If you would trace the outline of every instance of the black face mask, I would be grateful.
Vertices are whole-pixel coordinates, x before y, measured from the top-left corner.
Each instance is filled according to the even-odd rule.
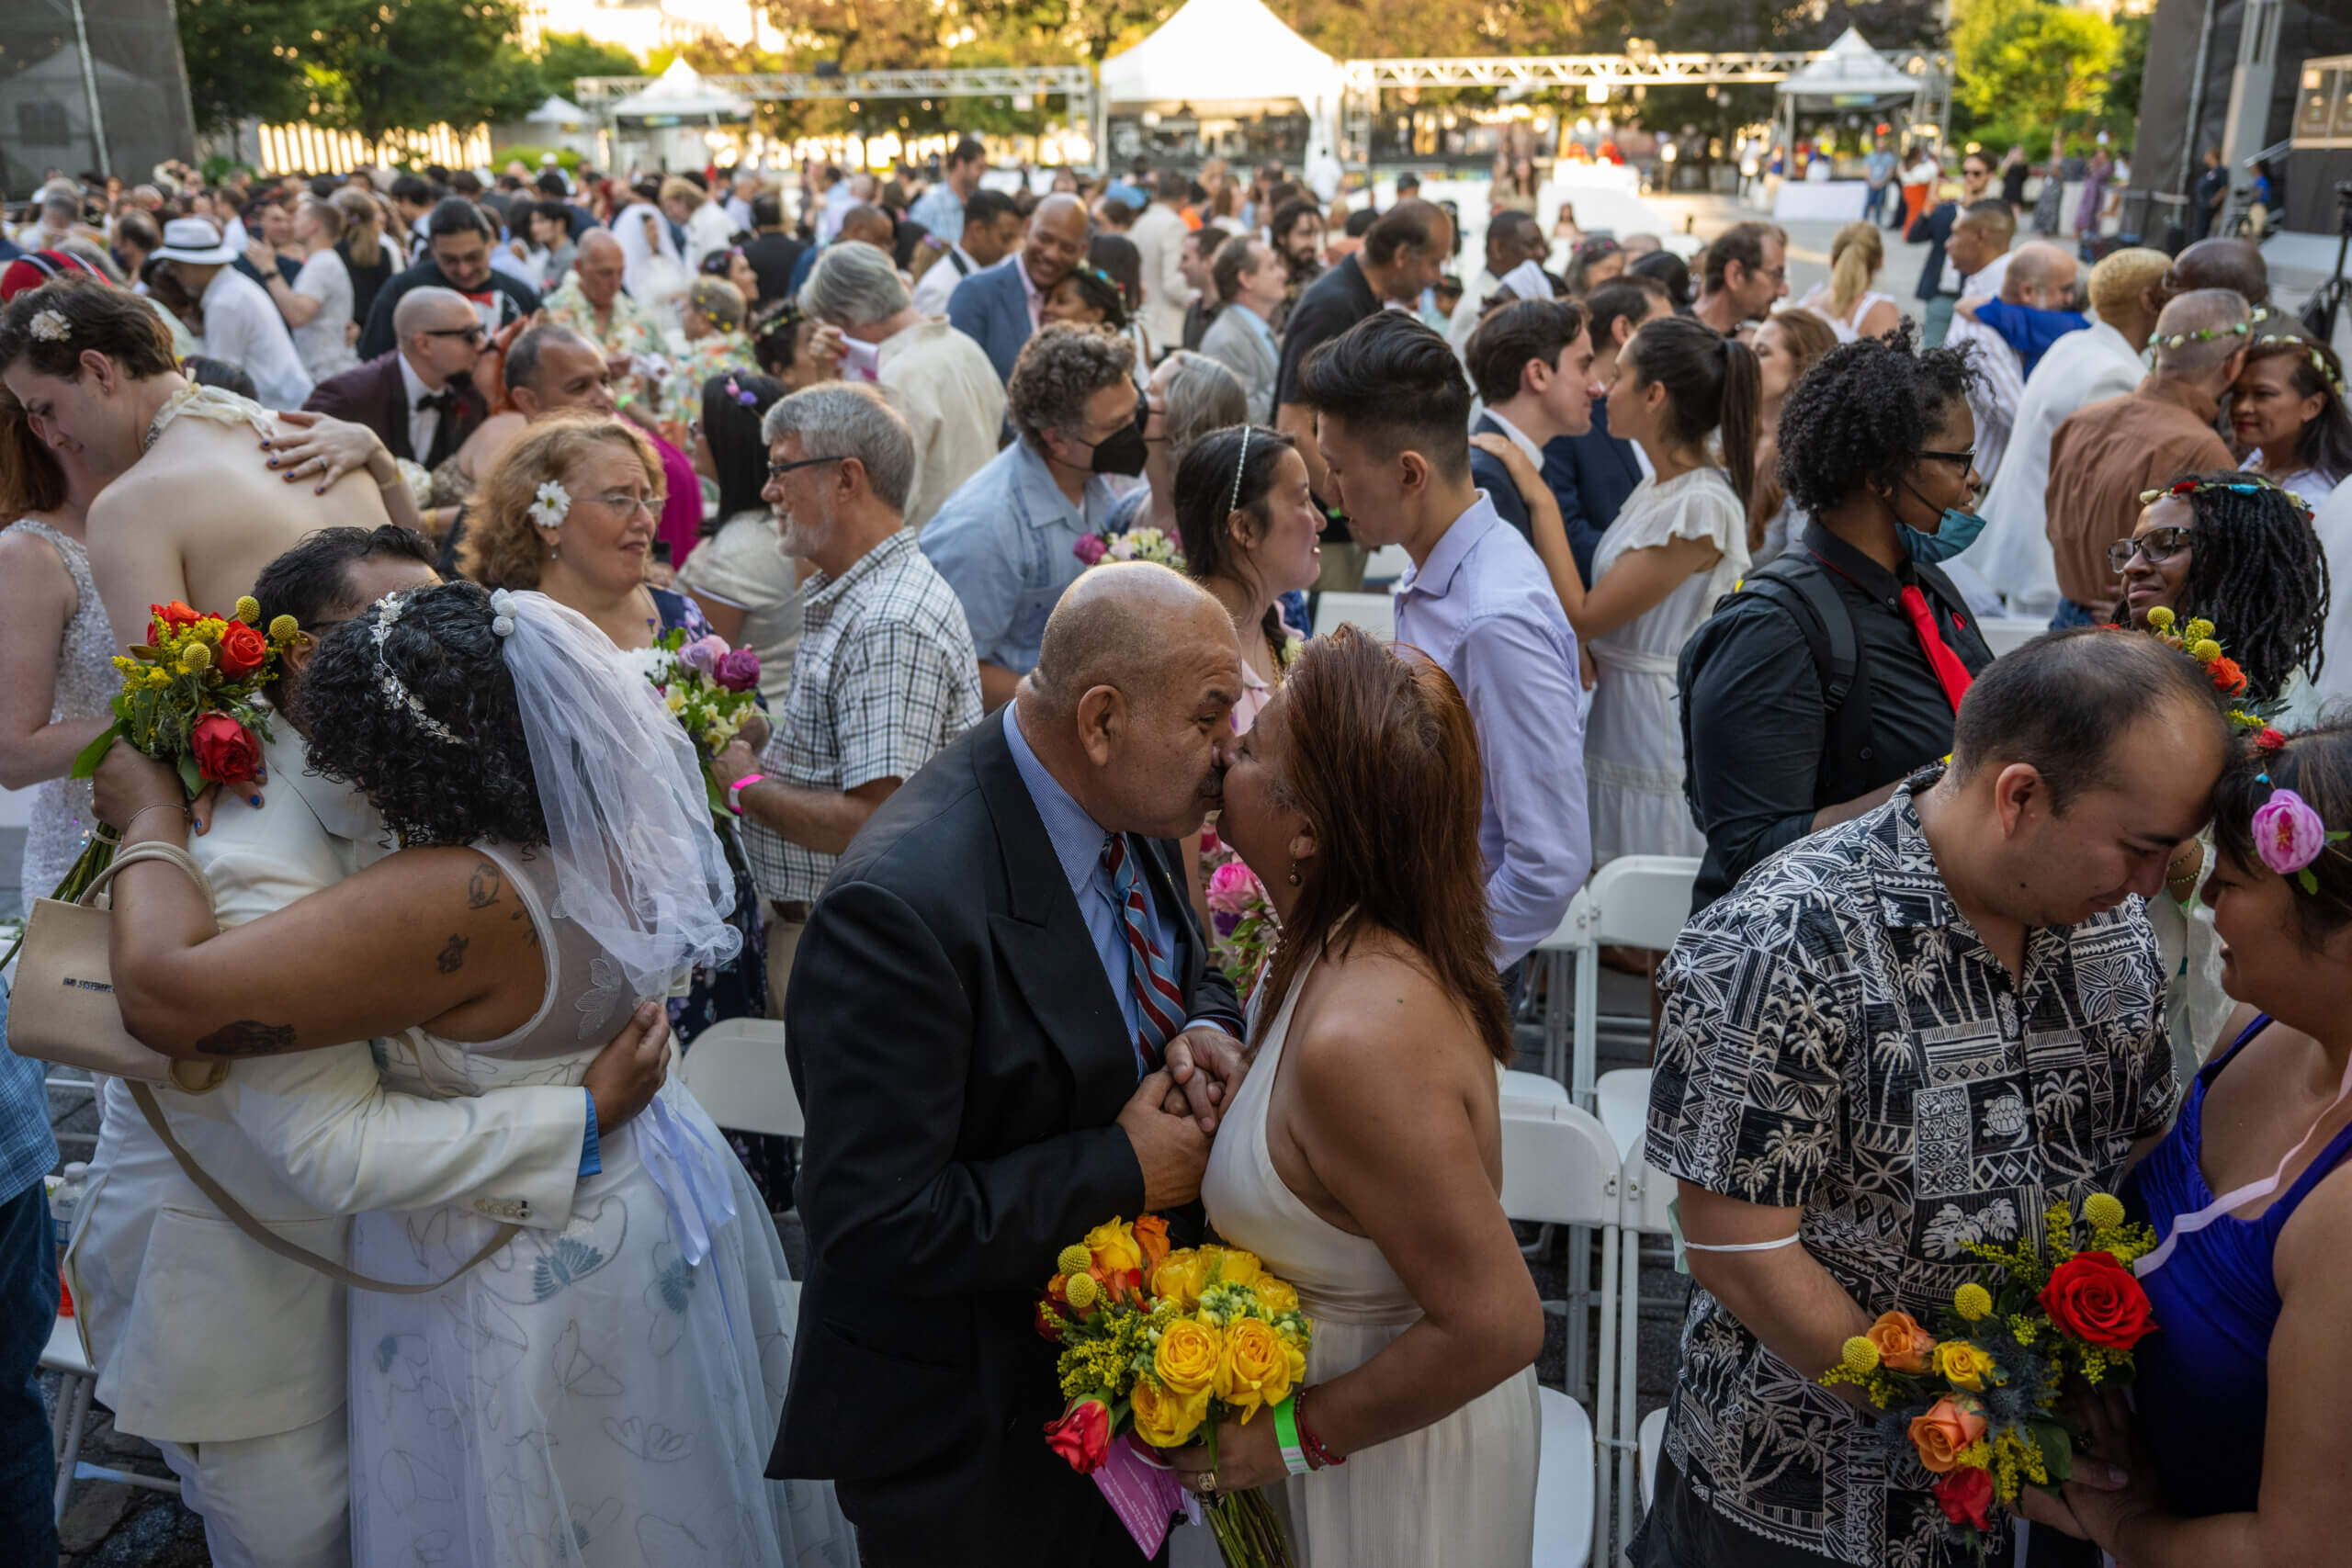
[[[1149,447],[1144,434],[1148,410],[1139,401],[1136,416],[1132,422],[1092,446],[1091,469],[1096,474],[1133,477],[1143,473]]]

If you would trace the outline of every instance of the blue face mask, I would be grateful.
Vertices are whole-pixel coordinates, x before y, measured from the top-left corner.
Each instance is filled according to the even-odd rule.
[[[1962,552],[1973,543],[1987,525],[1985,517],[1949,507],[1943,511],[1935,533],[1924,533],[1898,521],[1898,533],[1905,552],[1915,561],[1934,566]]]

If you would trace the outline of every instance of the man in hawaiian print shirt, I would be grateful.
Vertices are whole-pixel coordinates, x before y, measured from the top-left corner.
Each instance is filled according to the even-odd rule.
[[[571,272],[542,302],[540,321],[571,328],[605,353],[613,376],[616,407],[625,410],[644,402],[641,412],[650,419],[654,413],[645,373],[651,362],[666,362],[667,347],[657,320],[623,289],[624,254],[618,241],[606,229],[595,228],[584,231],[579,239]]]
[[[2114,1188],[2128,1162],[2165,1128],[2175,1101],[2156,944],[2141,900],[2157,895],[2177,846],[2199,832],[2229,742],[2227,722],[2199,669],[2157,640],[2103,628],[2050,635],[1989,666],[1962,701],[1950,765],[1916,774],[1882,807],[1789,846],[1691,921],[1659,973],[1665,1000],[1648,1124],[1648,1159],[1679,1181],[1679,1212],[1694,1281],[1652,1511],[1631,1552],[1637,1568],[1940,1568],[1957,1562],[1916,1455],[1890,1450],[1849,1397],[1814,1382],[1881,1313],[1898,1308],[1929,1322],[1976,1269],[1964,1245],[2036,1235],[2048,1205]],[[2063,1503],[2029,1490],[2033,1568],[2094,1559]],[[2014,1531],[1996,1526],[1993,1563],[2016,1562]],[[2084,1461],[2075,1478],[2120,1484],[2112,1468]]]

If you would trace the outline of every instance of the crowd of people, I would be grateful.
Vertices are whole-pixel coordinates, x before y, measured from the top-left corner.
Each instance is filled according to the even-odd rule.
[[[1264,1421],[1173,1457],[1196,1492],[1283,1485],[1302,1564],[1526,1562],[1534,1529],[1540,1304],[1499,1200],[1499,1089],[1531,966],[1596,867],[1632,854],[1695,861],[1693,919],[1671,954],[1611,954],[1654,978],[1659,1010],[1648,1158],[1679,1180],[1694,1291],[1639,1565],[1956,1562],[1926,1484],[1818,1375],[1878,1313],[1948,1299],[1963,1243],[2028,1236],[2052,1203],[2121,1186],[2161,1228],[2272,1168],[2282,1199],[2242,1229],[2182,1227],[2134,1437],[2027,1505],[2036,1562],[2092,1544],[2132,1563],[2321,1561],[2336,1359],[2316,1343],[2352,1301],[2323,1229],[2339,1204],[2352,863],[2332,842],[2285,867],[2250,821],[2275,798],[2352,828],[2352,735],[2324,722],[2352,668],[2330,571],[2352,539],[2352,420],[2336,356],[2272,305],[2259,252],[2239,240],[2078,258],[2018,229],[1983,155],[1908,219],[1930,250],[1908,305],[1886,290],[1877,224],[1840,231],[1826,283],[1791,304],[1787,234],[1741,221],[1686,259],[1650,236],[1546,232],[1532,172],[1501,184],[1471,267],[1452,210],[1415,195],[1348,209],[1269,167],[1159,168],[1004,192],[968,140],[929,179],[735,167],[621,181],[546,168],[47,192],[32,250],[0,262],[0,784],[37,790],[23,887],[45,892],[96,829],[161,849],[115,880],[109,957],[126,1029],[166,1056],[227,1069],[207,1092],[114,1081],[63,1270],[116,1427],[158,1444],[222,1563],[1139,1561],[1125,1525],[1033,1435],[1060,1406],[1031,1306],[1060,1248],[1112,1215],[1187,1212],[1294,1282],[1317,1322],[1287,1455]],[[292,634],[254,785],[189,804],[177,773],[118,744],[90,781],[71,778],[153,615],[251,599]],[[0,1071],[0,1430],[47,1453],[34,1362],[58,1297],[41,1072]],[[724,1134],[665,1066],[718,1022],[780,1019],[806,1141]],[[687,737],[645,676],[678,643],[755,653],[758,713],[735,737]],[[1206,875],[1222,855],[1246,865],[1282,935],[1262,971],[1224,973]],[[1394,642],[1313,631],[1308,595],[1351,592],[1395,547]],[[2231,729],[2199,667],[2144,631],[2196,619],[2227,649],[2262,740]],[[0,1526],[52,1552],[45,1470],[0,1466]],[[356,1290],[233,1229],[199,1168],[278,1234],[365,1278]],[[772,1215],[797,1208],[809,1247],[796,1312]],[[2201,1400],[2233,1422],[2229,1465],[2195,1459]],[[1984,623],[2030,616],[2052,631],[1996,661]]]

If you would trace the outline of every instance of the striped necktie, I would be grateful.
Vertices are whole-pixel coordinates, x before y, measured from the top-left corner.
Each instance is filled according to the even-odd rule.
[[[1129,984],[1136,1004],[1138,1027],[1136,1047],[1146,1073],[1158,1068],[1166,1042],[1180,1032],[1183,1006],[1182,990],[1175,976],[1173,952],[1162,953],[1149,940],[1148,919],[1148,889],[1131,858],[1123,834],[1109,836],[1101,859],[1118,905],[1129,958]]]

